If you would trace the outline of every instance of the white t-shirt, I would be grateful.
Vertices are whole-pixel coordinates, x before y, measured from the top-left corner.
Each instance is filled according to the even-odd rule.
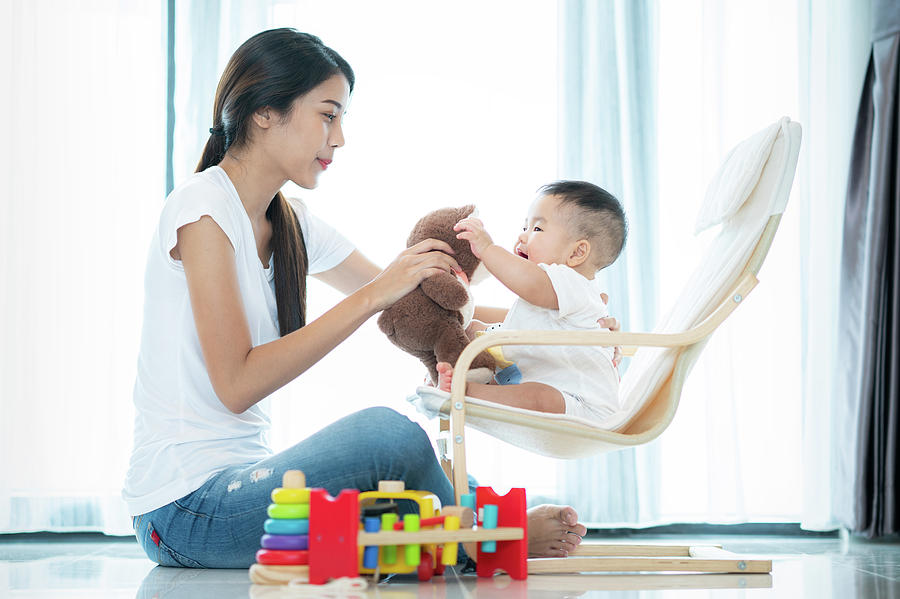
[[[183,266],[169,254],[177,242],[177,229],[208,214],[226,234],[234,250],[240,294],[254,347],[279,338],[272,260],[267,270],[259,260],[251,222],[229,177],[216,165],[189,178],[167,197],[149,252],[146,269],[143,326],[133,398],[135,407],[134,446],[123,492],[131,515],[139,515],[163,506],[201,487],[212,475],[232,465],[255,462],[272,455],[267,438],[270,421],[267,398],[240,414],[231,413],[216,396],[207,371],[194,321]],[[290,200],[301,225],[308,256],[309,275],[334,268],[350,255],[354,247],[332,228],[308,212],[303,202]]]
[[[612,363],[614,349],[596,346],[504,345],[503,354],[506,359],[515,363],[521,374],[521,382],[538,382],[552,386],[562,393],[566,402],[566,414],[589,419],[602,419],[618,409],[618,373]],[[607,307],[601,297],[597,279],[590,280],[566,265],[541,263],[540,267],[548,274],[558,299],[558,310],[539,307],[517,297],[501,327],[506,330],[599,330],[600,326],[597,321],[608,315]]]

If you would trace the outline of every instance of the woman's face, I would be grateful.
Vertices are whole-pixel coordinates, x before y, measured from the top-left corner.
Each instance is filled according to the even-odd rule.
[[[311,189],[317,187],[319,175],[326,170],[334,158],[335,150],[344,145],[342,121],[349,99],[349,83],[341,73],[333,76],[294,101],[292,109],[288,119],[275,125],[267,139],[272,150],[269,155],[280,167],[285,178],[304,188]]]

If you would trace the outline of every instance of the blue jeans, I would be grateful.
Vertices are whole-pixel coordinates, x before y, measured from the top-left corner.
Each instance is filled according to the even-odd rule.
[[[134,518],[133,523],[138,542],[152,561],[164,566],[202,568],[246,568],[253,564],[258,550],[272,490],[281,486],[282,475],[286,470],[299,469],[305,473],[307,486],[323,488],[335,497],[342,489],[376,490],[379,480],[403,480],[408,489],[428,490],[436,494],[444,506],[454,504],[453,488],[437,460],[425,431],[406,417],[389,408],[373,407],[347,416],[285,451],[256,463],[234,465],[215,475],[195,491],[167,505]]]

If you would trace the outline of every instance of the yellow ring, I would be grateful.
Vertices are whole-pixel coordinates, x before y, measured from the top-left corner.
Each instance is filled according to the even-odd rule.
[[[277,488],[272,491],[271,496],[272,502],[276,504],[308,504],[310,500],[310,488]]]

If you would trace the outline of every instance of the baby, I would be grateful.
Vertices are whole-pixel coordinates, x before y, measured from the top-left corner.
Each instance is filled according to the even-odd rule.
[[[615,261],[625,245],[627,225],[623,208],[616,198],[596,185],[579,181],[560,181],[542,187],[529,210],[523,231],[519,236],[513,253],[495,245],[478,218],[468,217],[456,223],[457,237],[469,241],[472,250],[495,277],[518,296],[502,324],[488,325],[474,320],[469,331],[500,327],[506,330],[595,330],[600,328],[597,320],[607,316],[607,308],[595,278],[596,273]],[[618,375],[613,360],[613,349],[596,346],[506,346],[491,349],[502,368],[489,384],[467,383],[465,395],[525,409],[565,414],[592,420],[602,419],[618,409]],[[454,369],[449,363],[437,364],[440,390],[449,391]]]

